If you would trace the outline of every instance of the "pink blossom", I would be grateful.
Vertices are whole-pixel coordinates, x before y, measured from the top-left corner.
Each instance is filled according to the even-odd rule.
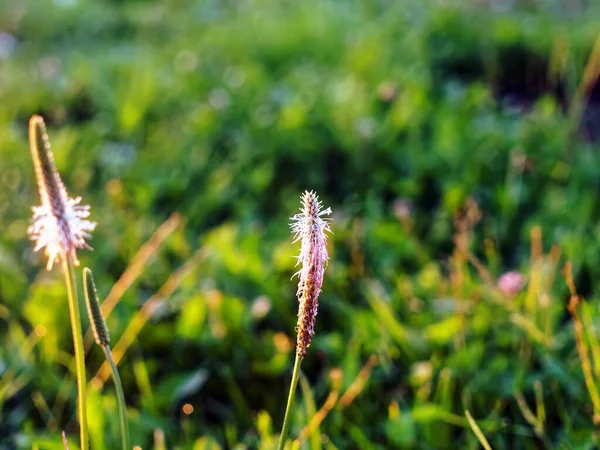
[[[510,271],[505,273],[498,278],[498,288],[504,295],[509,296],[514,296],[518,294],[526,284],[526,280],[525,276],[518,272],[514,271]]]

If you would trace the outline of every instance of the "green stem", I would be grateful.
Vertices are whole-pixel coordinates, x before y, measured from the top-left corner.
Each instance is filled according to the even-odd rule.
[[[62,266],[65,278],[67,289],[69,306],[70,318],[73,339],[76,370],[76,374],[78,389],[78,414],[80,426],[80,430],[81,450],[88,450],[89,446],[88,438],[86,384],[86,375],[80,314],[73,262],[70,256],[64,256],[62,259]]]
[[[109,345],[103,345],[102,347],[111,369],[111,373],[116,390],[118,406],[123,450],[130,450],[130,445],[129,430],[127,416],[127,412],[123,388],[119,374]]]
[[[296,354],[295,362],[293,372],[291,384],[288,398],[284,420],[282,430],[279,441],[278,450],[283,450],[285,446],[286,438],[289,431],[291,410],[297,386],[298,379],[300,372],[300,368],[302,360],[303,359],[300,355]]]

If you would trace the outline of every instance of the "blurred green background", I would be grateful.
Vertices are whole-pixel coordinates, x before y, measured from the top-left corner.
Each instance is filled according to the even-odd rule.
[[[315,189],[333,212],[330,252],[314,339],[305,361],[290,433],[294,439],[329,398],[331,410],[300,447],[304,449],[473,448],[480,446],[463,413],[469,409],[494,449],[595,448],[594,411],[577,349],[567,290],[559,268],[571,259],[577,288],[586,299],[579,309],[593,377],[600,380],[600,349],[597,341],[600,263],[599,188],[600,88],[594,86],[600,67],[600,46],[592,52],[600,29],[598,1],[444,1],[324,0],[288,1],[0,0],[0,449],[61,449],[60,431],[64,429],[77,449],[76,390],[65,288],[59,268],[46,273],[43,255],[33,253],[26,232],[32,206],[39,203],[27,138],[27,121],[34,112],[45,117],[57,164],[72,197],[82,195],[98,225],[90,251],[78,252],[83,266],[92,267],[103,299],[133,261],[140,267],[107,321],[115,343],[139,313],[142,326],[120,363],[134,443],[144,449],[272,448],[281,426],[292,367],[296,309],[293,246],[288,224],[304,189]],[[102,387],[96,378],[90,384],[90,424],[93,450],[119,447],[115,394],[110,380]],[[511,293],[495,288],[498,275],[516,269],[528,279],[525,289]],[[174,213],[160,244],[136,257],[141,246]],[[92,347],[86,361],[89,380],[95,377],[104,359],[100,350]],[[358,378],[358,390],[334,403]]]

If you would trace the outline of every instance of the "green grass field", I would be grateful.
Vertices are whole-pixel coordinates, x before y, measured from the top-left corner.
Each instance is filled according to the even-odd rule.
[[[316,190],[334,215],[315,338],[304,361],[289,433],[298,449],[475,449],[481,446],[467,417],[467,409],[493,449],[594,449],[600,439],[600,283],[600,84],[600,4],[595,1],[446,1],[322,0],[290,1],[0,0],[0,449],[63,450],[61,431],[66,430],[71,450],[78,449],[77,388],[65,284],[59,266],[47,273],[43,254],[35,253],[27,234],[32,206],[40,204],[26,132],[30,115],[44,116],[58,167],[72,197],[81,195],[98,224],[89,251],[79,251],[78,285],[83,296],[81,267],[93,269],[100,298],[115,307],[107,319],[125,390],[132,443],[143,450],[274,449],[281,429],[294,359],[296,312],[295,245],[288,225],[304,190]],[[100,349],[91,345],[86,361],[91,449],[120,449],[116,395]],[[506,271],[519,271],[528,283],[510,293],[497,280]],[[569,260],[578,296],[571,296],[562,270]]]

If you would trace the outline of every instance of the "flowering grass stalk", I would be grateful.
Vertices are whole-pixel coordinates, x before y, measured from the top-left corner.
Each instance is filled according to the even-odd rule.
[[[100,306],[92,272],[89,268],[84,268],[84,289],[87,309],[91,327],[96,342],[103,350],[106,358],[110,366],[112,376],[117,396],[121,434],[122,450],[130,450],[130,445],[129,430],[127,418],[127,412],[124,393],[118,370],[113,357],[110,345],[110,336],[108,328]]]
[[[282,430],[279,442],[278,449],[283,450],[290,425],[290,417],[302,361],[312,340],[318,307],[318,298],[321,291],[325,266],[328,256],[326,245],[327,236],[326,232],[330,231],[329,223],[321,216],[331,214],[331,208],[323,209],[317,195],[311,191],[305,191],[301,198],[302,202],[301,212],[293,217],[291,227],[295,237],[295,242],[301,241],[301,248],[297,264],[301,264],[297,294],[299,305],[298,311],[296,355],[290,388]]]
[[[73,338],[78,392],[78,413],[80,428],[81,450],[89,449],[86,407],[86,379],[82,332],[74,267],[79,264],[76,255],[76,248],[90,248],[84,240],[91,237],[88,232],[94,231],[96,224],[87,220],[89,216],[89,206],[79,205],[81,198],[70,198],[56,168],[44,122],[40,116],[33,115],[29,123],[29,140],[41,205],[32,208],[33,212],[32,225],[27,229],[31,239],[35,241],[34,252],[44,248],[48,259],[46,268],[50,271],[57,260],[61,261],[67,289],[70,318]]]
[[[47,265],[47,270],[51,270],[55,262],[62,256],[68,257],[76,266],[80,265],[76,255],[76,248],[92,249],[84,240],[91,237],[89,233],[95,229],[97,223],[87,220],[90,214],[88,205],[80,205],[81,197],[70,198],[56,168],[43,118],[33,115],[29,123],[29,139],[41,204],[32,208],[33,212],[32,225],[27,229],[31,239],[35,241],[34,252],[45,247],[45,254],[48,258]]]

